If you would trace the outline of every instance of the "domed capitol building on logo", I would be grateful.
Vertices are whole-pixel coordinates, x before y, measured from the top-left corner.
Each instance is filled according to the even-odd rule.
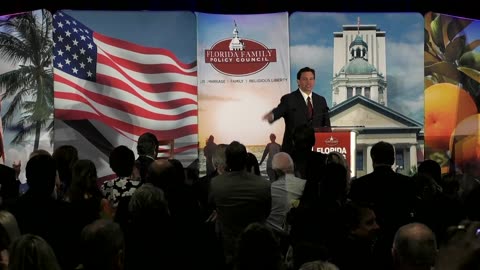
[[[331,122],[334,129],[352,129],[357,131],[355,162],[357,177],[373,171],[370,155],[370,151],[373,144],[381,140],[387,141],[395,146],[396,156],[396,164],[398,171],[404,174],[409,174],[418,163],[423,160],[423,124],[397,112],[388,107],[388,87],[386,74],[386,48],[385,31],[381,31],[375,24],[361,25],[359,21],[356,25],[343,25],[343,32],[334,32],[333,78],[331,82],[332,100],[332,107],[330,111]]]

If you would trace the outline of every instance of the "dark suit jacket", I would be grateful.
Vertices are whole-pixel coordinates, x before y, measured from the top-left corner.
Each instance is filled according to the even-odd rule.
[[[249,224],[253,222],[265,222],[271,211],[271,194],[270,181],[260,176],[243,171],[230,172],[214,177],[211,181],[209,197],[209,201],[215,204],[218,215],[217,220],[221,228],[224,251],[228,258],[234,254],[236,239],[246,227]]]
[[[277,107],[272,110],[274,117],[273,122],[283,117],[285,122],[285,128],[282,146],[282,150],[291,154],[293,146],[292,141],[292,136],[296,127],[306,124],[310,125],[314,128],[330,127],[329,109],[326,102],[325,98],[315,93],[312,93],[313,114],[313,119],[307,119],[307,105],[299,89],[295,90],[297,91],[282,96],[280,103]]]
[[[414,212],[415,196],[415,191],[412,178],[395,172],[388,166],[380,166],[374,168],[373,172],[358,178],[352,181],[349,195],[352,201],[366,202],[372,204],[378,225],[380,226],[380,232],[376,244],[376,251],[380,263],[383,269],[390,269],[392,261],[391,254],[391,247],[395,233],[399,227],[406,224],[414,221],[412,214]]]
[[[13,203],[19,196],[19,189],[20,181],[16,180],[16,174],[14,169],[6,165],[0,164],[0,196],[2,200],[1,203],[1,207],[8,207],[8,204]]]

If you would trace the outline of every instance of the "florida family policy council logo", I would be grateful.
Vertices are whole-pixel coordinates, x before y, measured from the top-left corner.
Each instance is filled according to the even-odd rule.
[[[239,33],[236,22],[234,21],[233,37],[221,40],[217,42],[209,49],[205,50],[205,63],[210,63],[217,71],[226,75],[235,76],[242,76],[254,74],[266,68],[270,62],[276,62],[276,49],[270,49],[260,42],[250,39],[239,37]]]

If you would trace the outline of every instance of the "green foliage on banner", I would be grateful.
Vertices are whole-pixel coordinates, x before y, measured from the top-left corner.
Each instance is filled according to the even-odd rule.
[[[53,133],[53,80],[52,55],[53,41],[51,36],[52,30],[52,15],[46,10],[27,12],[0,20],[0,56],[4,62],[11,64],[15,68],[0,75],[0,85],[4,90],[1,96],[1,100],[10,99],[10,105],[2,117],[3,124],[17,132],[12,141],[13,144],[22,144],[26,141],[28,136],[34,136],[34,150],[38,149],[41,132],[48,131],[52,143]]]
[[[457,18],[445,15],[433,13],[428,13],[425,17],[425,88],[437,83],[451,83],[457,85],[461,85],[463,89],[467,90],[474,99],[479,109],[480,107],[480,53],[473,50],[480,46],[480,40],[476,40],[467,44],[467,39],[463,30],[471,24],[473,20]]]

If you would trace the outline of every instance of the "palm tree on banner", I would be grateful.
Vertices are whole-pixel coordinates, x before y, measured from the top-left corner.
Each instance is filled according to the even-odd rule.
[[[20,14],[0,19],[0,56],[2,60],[11,64],[17,68],[13,70],[0,74],[0,85],[5,91],[1,96],[1,100],[11,99],[10,105],[2,118],[4,126],[16,130],[16,134],[12,141],[13,144],[23,144],[28,136],[34,135],[34,150],[38,149],[42,128],[49,132],[51,144],[53,137],[53,70],[51,62],[53,43],[51,36],[53,27],[51,13],[46,10],[39,10]]]

